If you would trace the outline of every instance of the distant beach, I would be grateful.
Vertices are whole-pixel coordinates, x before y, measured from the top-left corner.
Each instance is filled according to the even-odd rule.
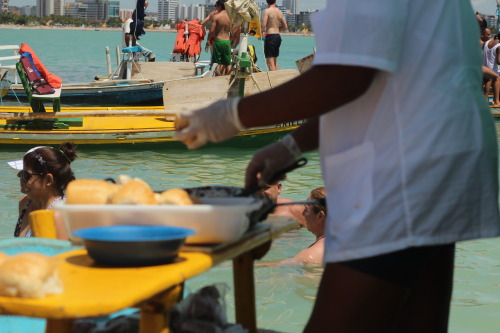
[[[73,26],[36,26],[14,25],[0,24],[0,29],[26,29],[49,30],[82,30],[117,31],[121,31],[121,28],[101,27],[87,27],[82,29],[81,27]],[[160,29],[156,28],[152,29],[147,29],[146,27],[145,32],[176,32],[176,29]],[[292,33],[288,32],[286,33],[281,33],[282,35],[305,36],[314,36],[314,33]]]

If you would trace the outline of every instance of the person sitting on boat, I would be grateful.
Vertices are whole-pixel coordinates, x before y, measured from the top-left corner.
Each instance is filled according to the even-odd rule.
[[[272,214],[279,216],[289,217],[294,219],[298,221],[300,227],[306,226],[306,222],[305,218],[302,213],[303,211],[303,206],[299,205],[286,205],[282,206],[277,206],[274,210]],[[279,182],[271,185],[267,185],[267,188],[262,192],[267,194],[272,201],[279,204],[282,203],[293,202],[294,200],[288,198],[280,197],[281,192],[283,183]]]
[[[207,40],[210,42],[213,37],[212,52],[211,63],[218,63],[218,75],[228,75],[231,69],[231,54],[232,54],[230,37],[231,33],[230,22],[229,18],[225,9],[224,0],[217,0],[215,6],[218,13],[213,13],[211,21],[212,22]]]
[[[140,54],[149,62],[154,62],[156,57],[154,53],[150,50],[144,47],[138,43],[136,38],[132,32],[131,34],[131,30],[130,27],[132,22],[133,22],[132,18],[129,18],[123,23],[122,28],[122,49],[127,47],[136,46],[138,46],[137,45],[141,47],[141,52]]]
[[[21,192],[25,195],[20,199],[19,206],[19,216],[15,228],[14,237],[31,237],[32,235],[29,225],[29,213],[36,210],[45,209],[52,209],[55,204],[64,199],[64,192],[68,183],[75,179],[73,172],[70,165],[77,157],[75,146],[71,143],[67,142],[61,144],[58,149],[48,146],[40,146],[29,150],[24,156],[22,160],[7,162],[13,169],[20,170],[17,175],[20,179]],[[56,226],[58,238],[67,239],[67,236],[62,225],[59,218],[56,218]]]
[[[129,19],[125,20],[122,26],[122,49],[126,47],[135,46],[136,44],[136,40],[135,36],[131,33],[130,26],[133,21],[133,19],[131,18],[127,18]]]

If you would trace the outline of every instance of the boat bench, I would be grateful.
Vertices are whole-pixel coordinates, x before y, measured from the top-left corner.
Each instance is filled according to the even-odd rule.
[[[29,81],[22,65],[20,62],[16,63],[16,68],[22,83],[24,89],[33,112],[46,112],[43,102],[52,102],[54,112],[60,112],[60,102],[61,88],[55,89],[55,93],[51,94],[41,95],[34,94],[31,88],[31,85]]]

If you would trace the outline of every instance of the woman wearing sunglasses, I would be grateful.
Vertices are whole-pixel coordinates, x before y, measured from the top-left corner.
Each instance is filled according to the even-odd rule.
[[[70,164],[77,156],[74,144],[67,142],[61,144],[58,149],[48,146],[36,147],[30,150],[24,155],[23,160],[8,162],[9,165],[15,169],[20,170],[18,176],[20,179],[21,192],[26,195],[21,198],[19,205],[19,217],[15,227],[14,234],[15,237],[31,237],[31,231],[29,228],[29,213],[36,210],[45,209],[51,209],[58,202],[64,199],[64,192],[68,183],[75,179]],[[65,239],[65,234],[60,236]]]

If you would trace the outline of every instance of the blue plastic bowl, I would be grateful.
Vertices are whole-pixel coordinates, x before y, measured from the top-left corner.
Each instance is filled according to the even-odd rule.
[[[86,228],[74,231],[73,236],[78,237],[82,239],[90,257],[94,259],[97,263],[113,266],[142,266],[164,264],[169,263],[176,259],[180,248],[187,237],[195,233],[193,229],[167,226],[120,225],[108,226]]]

